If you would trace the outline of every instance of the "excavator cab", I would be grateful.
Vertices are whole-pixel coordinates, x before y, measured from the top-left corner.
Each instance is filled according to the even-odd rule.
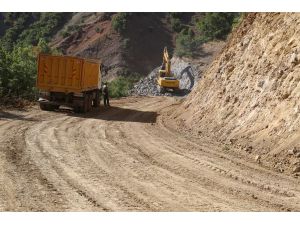
[[[161,93],[163,93],[169,90],[176,91],[178,88],[179,90],[179,80],[175,78],[173,74],[171,72],[171,63],[167,49],[167,47],[165,47],[163,53],[163,62],[160,70],[159,71],[157,81],[158,87]]]

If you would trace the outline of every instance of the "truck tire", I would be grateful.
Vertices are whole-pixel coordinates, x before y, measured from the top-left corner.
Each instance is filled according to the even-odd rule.
[[[44,111],[54,111],[54,110],[59,108],[59,105],[53,105],[45,103],[41,103],[40,101],[40,109]]]
[[[77,113],[85,113],[90,111],[92,107],[93,99],[93,95],[90,93],[84,93],[83,97],[78,98],[77,97],[76,102],[73,106],[74,112]]]
[[[89,95],[86,93],[85,92],[83,99],[83,103],[82,112],[84,113],[88,112],[89,106]]]
[[[87,105],[88,103],[87,112],[91,111],[93,102],[93,96],[90,92],[88,95],[88,101]]]
[[[100,91],[98,90],[94,91],[96,92],[95,97],[95,99],[93,101],[93,107],[99,107],[100,105]]]
[[[73,108],[75,113],[81,113],[82,111],[82,107],[78,106],[74,106],[74,108]]]
[[[43,103],[39,103],[40,107],[41,110],[48,111],[48,109],[47,104]]]

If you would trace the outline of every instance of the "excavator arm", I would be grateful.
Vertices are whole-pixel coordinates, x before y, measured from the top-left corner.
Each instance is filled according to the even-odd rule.
[[[169,56],[167,49],[167,47],[165,47],[163,53],[163,62],[162,69],[159,71],[160,75],[163,75],[167,77],[171,76],[171,64]]]

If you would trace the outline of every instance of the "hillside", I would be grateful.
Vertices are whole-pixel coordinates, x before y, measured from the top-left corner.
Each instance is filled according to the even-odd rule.
[[[299,32],[300,14],[294,13],[250,13],[233,33],[223,51],[208,69],[203,78],[187,99],[173,115],[181,129],[193,132],[196,136],[209,136],[229,145],[222,150],[235,150],[243,157],[249,157],[251,161],[255,159],[263,165],[270,166],[280,172],[295,172],[299,169],[300,145],[300,73],[299,57],[300,39]]]
[[[115,82],[111,84],[114,97],[127,96],[134,83],[147,75],[161,64],[163,47],[167,46],[171,56],[176,56],[182,59],[184,63],[194,65],[197,74],[201,74],[222,47],[224,42],[234,26],[240,22],[240,13],[118,13],[91,13],[40,13],[36,12],[28,13],[6,12],[8,13],[0,13],[0,74],[0,97],[6,98],[5,102],[9,102],[10,97],[24,98],[32,100],[37,98],[37,91],[35,87],[37,68],[37,55],[40,53],[68,55],[99,59],[103,62],[106,73],[103,73],[103,80],[111,81],[118,77]],[[175,70],[177,65],[173,63]]]
[[[110,74],[115,75],[119,70],[121,74],[124,69],[144,75],[151,71],[154,67],[160,64],[161,58],[159,57],[164,46],[168,46],[171,50],[174,47],[173,42],[174,34],[166,20],[166,13],[134,13],[126,16],[126,27],[122,33],[115,31],[112,26],[113,17],[118,13],[76,13],[58,34],[51,40],[51,46],[60,49],[65,54],[75,55],[90,58],[100,58],[108,68]],[[64,30],[71,30],[67,37],[60,35]],[[73,31],[71,29],[75,27]]]
[[[223,28],[220,29],[218,34],[214,34],[216,39],[222,39],[231,29],[231,24],[238,13],[218,13],[212,18],[203,13],[123,13],[81,12],[79,13],[0,13],[0,37],[2,45],[7,49],[11,50],[16,46],[32,45],[36,46],[41,38],[45,40],[52,49],[56,49],[63,54],[72,55],[90,58],[98,58],[102,60],[107,67],[109,72],[112,76],[129,73],[138,73],[145,76],[161,63],[161,58],[162,50],[166,45],[172,54],[176,51],[178,55],[183,56],[187,55],[193,58],[201,58],[202,54],[194,54],[199,47],[200,43],[203,42],[199,28],[202,21],[208,18],[208,27],[214,27],[216,22],[221,23]],[[215,22],[216,18],[221,18]]]

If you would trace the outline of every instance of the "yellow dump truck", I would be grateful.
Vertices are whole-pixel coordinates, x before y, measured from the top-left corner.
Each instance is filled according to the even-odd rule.
[[[102,65],[100,61],[68,56],[57,56],[42,54],[40,54],[38,58],[38,63],[37,86],[40,92],[39,100],[40,108],[43,110],[53,110],[57,109],[62,105],[72,107],[75,112],[86,112],[90,111],[92,107],[97,107],[100,105],[101,93],[101,71]]]

